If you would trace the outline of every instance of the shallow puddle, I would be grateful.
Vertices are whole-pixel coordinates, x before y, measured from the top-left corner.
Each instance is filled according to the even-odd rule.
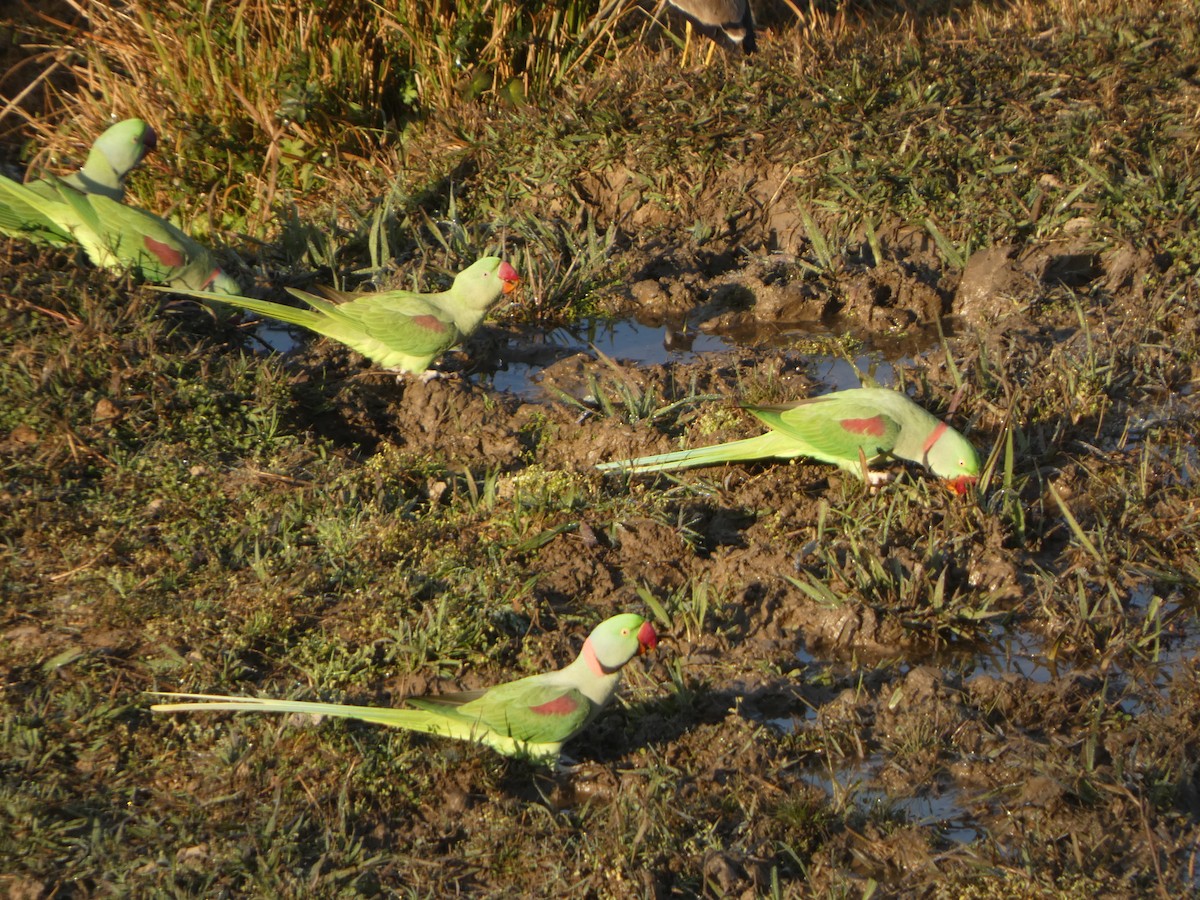
[[[752,331],[742,328],[733,333],[712,333],[693,330],[682,332],[668,326],[644,324],[633,319],[589,318],[570,326],[524,330],[509,340],[507,350],[500,350],[501,364],[495,371],[471,377],[491,389],[534,402],[552,398],[540,385],[544,371],[559,360],[581,353],[596,357],[596,365],[602,365],[598,353],[625,364],[641,366],[695,362],[704,354],[722,353],[750,347],[769,347],[781,349],[825,343],[835,347],[839,339],[837,333],[821,326],[808,329],[797,326],[786,330]],[[864,340],[852,362],[843,356],[821,353],[803,353],[805,367],[811,378],[831,391],[860,387],[859,371],[870,374],[882,387],[895,384],[895,365],[904,364],[909,354],[927,348],[909,339],[888,341],[883,347]],[[304,331],[264,318],[250,333],[267,350],[285,354],[299,346]]]
[[[558,360],[577,353],[588,353],[594,348],[615,360],[643,365],[653,365],[668,362],[693,362],[704,352],[719,352],[731,349],[735,346],[720,336],[694,332],[682,336],[666,328],[642,325],[632,320],[589,319],[573,326],[523,332],[522,337],[531,344],[542,349],[531,361],[507,362],[491,376],[491,386],[494,390],[507,392],[526,400],[543,400],[544,393],[540,385],[541,375],[547,366]]]
[[[1183,602],[1176,591],[1164,599],[1156,595],[1150,583],[1135,585],[1129,594],[1129,609],[1141,616],[1144,641],[1140,647],[1145,662],[1126,668],[1114,664],[1110,670],[1147,689],[1144,696],[1126,698],[1121,708],[1130,715],[1139,715],[1161,700],[1165,702],[1181,677],[1186,677],[1186,671],[1200,656],[1200,630],[1183,631],[1177,622],[1193,613],[1193,607]]]
[[[779,349],[827,338],[833,344],[837,337],[828,330],[780,332],[767,336],[739,331],[737,335],[690,331],[685,334],[661,325],[646,325],[632,319],[588,319],[574,326],[523,332],[523,339],[544,349],[539,354],[521,353],[525,360],[508,362],[490,378],[491,387],[531,401],[546,399],[540,381],[546,366],[573,354],[598,352],[617,361],[643,366],[694,362],[704,353],[717,353],[766,344]],[[888,354],[865,346],[852,363],[843,357],[817,353],[805,355],[805,363],[812,378],[833,390],[859,387],[860,379],[855,367],[864,372],[870,371],[882,386],[891,386],[895,378],[893,363],[901,361],[899,353],[887,359]]]
[[[852,804],[865,815],[897,818],[909,824],[936,829],[949,842],[968,844],[989,835],[988,824],[1002,812],[995,797],[979,793],[973,798],[953,782],[942,778],[910,795],[891,794],[880,786],[881,774],[890,762],[883,754],[876,753],[832,771],[817,762],[802,776],[806,782],[825,791],[836,805]],[[942,652],[912,664],[933,665],[947,674],[956,673],[964,684],[978,677],[1019,677],[1040,685],[1079,674],[1069,660],[1048,657],[1041,636],[997,625],[988,641],[972,648]],[[1200,653],[1200,633],[1175,634],[1165,627],[1161,646],[1148,648],[1145,666],[1128,672],[1113,664],[1105,676],[1129,686],[1130,692],[1117,702],[1120,710],[1131,717],[1148,712],[1167,696]],[[816,726],[819,711],[811,706],[801,715],[766,720],[768,724],[786,733]],[[1154,600],[1151,588],[1139,586],[1131,590],[1130,605],[1144,614]],[[806,667],[825,667],[830,664],[802,650],[795,657]],[[1163,616],[1169,619],[1176,608],[1162,602]],[[902,666],[895,671],[902,676],[910,667]]]
[[[809,773],[802,776],[806,782],[825,791],[837,806],[852,804],[865,815],[874,817],[897,818],[910,825],[934,828],[945,840],[967,845],[987,834],[985,827],[977,824],[966,810],[967,801],[958,788],[952,785],[939,785],[912,797],[896,798],[877,788],[869,786],[871,775],[887,764],[882,756],[874,755],[858,766],[838,769],[830,773]]]
[[[967,653],[955,653],[956,661],[948,664],[946,668],[957,668],[964,680],[981,675],[1000,677],[1015,674],[1037,683],[1047,683],[1059,674],[1059,668],[1056,662],[1044,654],[1041,640],[1034,635],[1000,626],[994,626],[989,642]]]

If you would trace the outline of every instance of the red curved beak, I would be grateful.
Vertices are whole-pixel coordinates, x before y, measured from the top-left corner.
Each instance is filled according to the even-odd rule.
[[[978,479],[972,476],[962,476],[948,482],[949,489],[956,495],[963,496],[970,492],[976,483]]]
[[[513,291],[520,282],[520,278],[517,272],[511,265],[506,262],[502,262],[498,272],[500,280],[504,283],[502,289],[503,293],[507,294]]]
[[[649,621],[645,621],[639,630],[637,636],[639,644],[638,655],[642,655],[647,652],[656,648],[658,641],[658,636],[655,630]]]

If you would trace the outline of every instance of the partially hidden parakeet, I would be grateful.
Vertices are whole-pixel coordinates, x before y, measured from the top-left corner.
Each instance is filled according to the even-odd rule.
[[[56,199],[62,184],[83,193],[102,195],[119,202],[124,198],[125,178],[157,144],[157,138],[153,129],[141,119],[128,119],[110,126],[93,144],[84,165],[79,171],[60,179],[44,178],[26,182],[22,187],[47,199]],[[74,243],[70,232],[53,221],[25,200],[19,198],[19,193],[9,192],[0,203],[0,234],[27,239],[39,243],[62,246]]]
[[[919,463],[947,481],[956,493],[963,494],[977,479],[981,465],[974,447],[958,432],[926,411],[899,391],[877,388],[856,388],[805,399],[789,404],[745,408],[771,428],[769,432],[752,438],[674,452],[600,464],[600,470],[620,470],[631,473],[657,472],[743,460],[806,457],[834,465],[874,484],[886,479],[882,473],[867,472],[867,463],[889,456]]]
[[[209,251],[168,221],[139,208],[127,205],[102,194],[85,194],[56,179],[50,179],[50,196],[7,179],[0,178],[0,204],[25,204],[35,210],[82,247],[94,265],[111,270],[136,272],[146,281],[194,290],[214,289],[231,295],[240,293],[240,285],[217,266]]]
[[[423,373],[438,356],[476,330],[499,297],[514,290],[520,279],[514,267],[496,257],[483,257],[457,275],[448,291],[423,293],[401,290],[349,293],[322,287],[323,297],[289,287],[289,292],[309,305],[308,309],[262,300],[187,291],[172,291],[203,300],[227,303],[310,330],[340,342],[362,354],[378,366],[399,372]]]
[[[406,698],[409,709],[365,707],[327,703],[197,694],[152,692],[155,696],[200,702],[154,704],[151,709],[157,712],[184,712],[211,710],[302,713],[343,717],[483,744],[507,756],[522,756],[550,764],[556,763],[562,744],[579,734],[611,699],[619,682],[622,668],[635,657],[655,648],[659,639],[652,625],[639,614],[621,614],[603,621],[588,636],[578,657],[570,665],[554,672],[535,675],[479,691]]]

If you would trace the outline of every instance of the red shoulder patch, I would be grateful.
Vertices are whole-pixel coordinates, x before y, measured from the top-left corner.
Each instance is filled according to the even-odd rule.
[[[442,333],[447,330],[447,325],[432,314],[425,314],[412,317],[412,323],[432,332]]]
[[[147,250],[166,266],[177,267],[184,265],[185,261],[183,254],[169,245],[158,241],[148,236],[143,236],[143,242]]]
[[[928,454],[931,449],[948,429],[947,423],[939,421],[926,440],[922,448],[924,454]]]
[[[876,436],[881,436],[885,434],[886,428],[882,415],[869,418],[846,419],[840,420],[840,424],[846,431],[857,434]]]
[[[531,712],[541,715],[564,716],[574,713],[578,709],[579,703],[568,693],[544,703],[530,708]]]

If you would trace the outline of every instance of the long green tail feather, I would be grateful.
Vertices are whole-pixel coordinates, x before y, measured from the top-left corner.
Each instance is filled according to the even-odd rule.
[[[293,288],[287,288],[288,292],[295,297],[304,301],[316,312],[332,315],[336,314],[338,304],[318,295],[305,291]],[[355,295],[346,292],[341,294],[343,303],[357,298]]]
[[[312,310],[294,307],[278,303],[219,292],[210,292],[161,287],[152,287],[152,289],[167,293],[185,296],[207,302],[214,301],[239,307],[274,319],[303,327],[320,334],[329,334],[331,320],[326,316]]]
[[[534,744],[518,740],[495,732],[485,726],[454,714],[412,709],[380,708],[317,702],[282,700],[263,698],[168,692],[147,692],[154,696],[199,702],[153,704],[150,709],[157,712],[227,711],[296,713],[347,718],[443,737],[453,738],[483,744],[505,755],[527,757],[535,760],[552,762],[557,759],[561,743]]]
[[[250,311],[288,323],[303,327],[320,334],[330,335],[331,318],[315,311],[264,300],[195,292],[188,294],[202,300],[216,300],[220,302],[241,307]]]
[[[620,470],[632,474],[642,472],[657,472],[719,464],[727,462],[772,458],[791,458],[802,454],[795,440],[770,432],[756,437],[703,447],[691,448],[674,452],[599,464],[595,468],[604,471]]]

